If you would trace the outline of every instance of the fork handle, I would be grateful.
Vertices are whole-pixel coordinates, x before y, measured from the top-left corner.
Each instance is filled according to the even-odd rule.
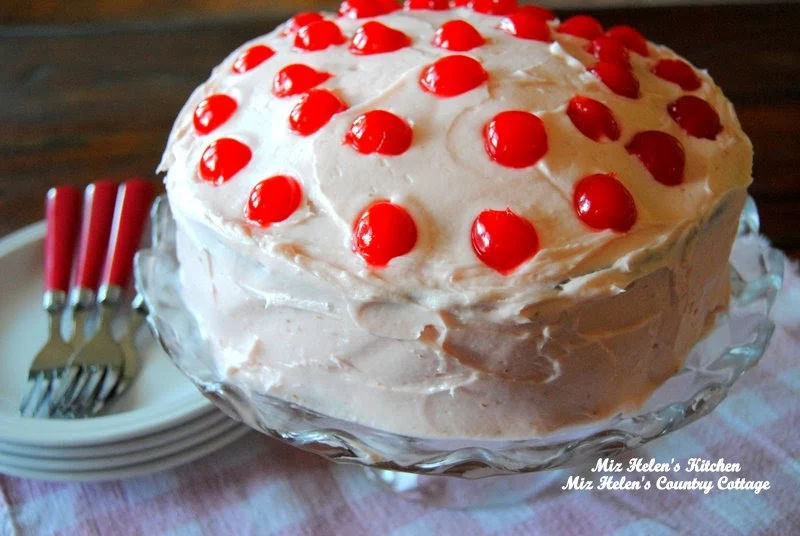
[[[149,181],[137,178],[128,180],[121,185],[118,192],[110,237],[98,299],[103,303],[116,305],[121,299],[122,292],[127,285],[132,271],[133,258],[138,248],[151,204],[155,193],[154,185]]]
[[[117,193],[117,185],[109,180],[100,180],[88,186],[84,193],[83,216],[76,268],[74,275],[71,300],[73,305],[81,303],[81,296],[92,301],[99,284],[103,260],[105,256],[112,224]]]
[[[81,198],[80,191],[74,187],[66,185],[52,188],[48,191],[45,204],[46,224],[46,231],[44,251],[44,288],[45,292],[44,305],[48,310],[63,307],[65,294],[68,288],[80,216],[81,204]]]

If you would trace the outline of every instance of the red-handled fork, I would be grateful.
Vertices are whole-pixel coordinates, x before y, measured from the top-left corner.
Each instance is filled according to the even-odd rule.
[[[71,342],[74,348],[78,349],[84,341],[85,321],[87,313],[94,309],[96,304],[96,293],[98,288],[102,266],[108,244],[117,193],[117,185],[109,180],[102,180],[89,185],[84,193],[83,220],[77,260],[74,273],[73,283],[69,298],[73,316],[73,333]]]
[[[107,399],[120,379],[125,355],[111,333],[111,323],[123,298],[131,274],[133,257],[138,247],[155,191],[151,182],[141,179],[131,179],[122,184],[118,192],[109,243],[100,287],[97,298],[101,308],[100,324],[96,332],[75,354],[69,367],[70,381],[60,382],[58,393],[53,396],[49,415],[90,416],[103,407],[95,401]]]
[[[58,378],[59,367],[67,356],[73,351],[73,347],[64,340],[61,330],[61,321],[66,299],[81,210],[81,198],[79,190],[70,186],[59,186],[49,190],[46,199],[46,232],[44,252],[44,286],[43,305],[49,316],[49,338],[37,355],[29,368],[28,386],[20,406],[20,411],[23,416],[35,416]]]

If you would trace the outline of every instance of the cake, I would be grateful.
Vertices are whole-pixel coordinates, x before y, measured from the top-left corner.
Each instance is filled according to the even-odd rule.
[[[677,371],[728,301],[728,258],[751,177],[752,149],[730,103],[707,73],[625,25],[605,29],[589,15],[559,20],[548,10],[504,0],[463,2],[346,0],[337,13],[303,13],[234,51],[191,96],[177,118],[161,164],[175,222],[181,293],[220,377],[246,391],[270,395],[336,418],[415,437],[528,438],[638,409],[653,392]]]

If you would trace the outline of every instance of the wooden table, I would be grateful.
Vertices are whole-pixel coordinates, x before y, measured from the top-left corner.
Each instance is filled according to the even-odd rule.
[[[43,195],[49,186],[61,182],[84,185],[102,176],[120,179],[134,174],[152,177],[173,120],[192,89],[208,77],[210,69],[238,45],[273,28],[280,21],[265,19],[184,20],[67,26],[0,26],[0,236],[41,218]],[[800,4],[622,9],[589,12],[605,24],[629,23],[637,27],[653,41],[665,43],[697,65],[708,69],[736,106],[745,131],[751,136],[755,147],[754,184],[751,191],[760,208],[765,234],[794,257],[800,257],[800,31]]]

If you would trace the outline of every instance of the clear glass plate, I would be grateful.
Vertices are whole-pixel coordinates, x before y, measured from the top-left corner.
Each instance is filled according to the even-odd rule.
[[[517,476],[555,468],[579,466],[602,456],[614,456],[692,423],[714,409],[724,398],[735,381],[761,358],[775,328],[768,315],[782,283],[783,255],[758,237],[759,221],[755,204],[749,198],[740,220],[739,231],[730,260],[731,298],[729,310],[718,315],[714,328],[691,352],[682,370],[658,389],[637,413],[619,415],[588,425],[571,427],[549,435],[522,440],[482,439],[433,439],[404,436],[331,417],[227,381],[218,373],[204,341],[199,337],[196,322],[182,300],[178,285],[174,222],[166,198],[159,199],[153,210],[153,247],[139,252],[136,263],[136,284],[150,308],[149,324],[170,357],[207,397],[227,413],[267,435],[335,461],[360,464],[368,468],[372,477],[392,490],[432,504],[448,506],[472,506],[514,501],[540,489],[543,480],[552,481],[552,472],[533,483]],[[508,479],[486,479],[483,484],[467,484],[487,476],[516,475]],[[463,477],[459,479],[443,478],[439,475]]]

